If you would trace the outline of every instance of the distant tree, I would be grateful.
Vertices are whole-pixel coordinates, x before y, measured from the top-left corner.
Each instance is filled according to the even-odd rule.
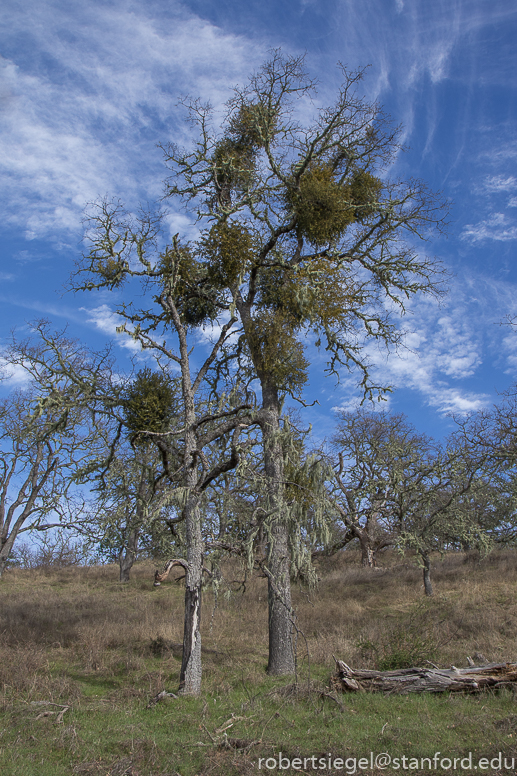
[[[442,203],[418,181],[389,181],[384,172],[400,149],[397,134],[379,108],[356,95],[362,73],[342,71],[343,82],[333,106],[314,110],[315,85],[304,73],[303,60],[275,54],[244,87],[235,89],[221,133],[212,129],[210,108],[194,101],[188,105],[189,119],[199,130],[195,146],[185,152],[172,144],[163,149],[172,174],[167,183],[167,195],[186,206],[204,229],[191,254],[190,292],[200,326],[227,310],[239,317],[242,335],[231,356],[259,379],[262,403],[257,418],[262,431],[266,492],[267,569],[269,582],[269,674],[288,674],[294,672],[290,568],[296,548],[289,541],[293,516],[286,499],[284,461],[280,418],[285,395],[300,399],[310,365],[303,344],[310,338],[328,354],[328,371],[336,376],[341,368],[359,370],[364,395],[373,396],[388,388],[372,380],[364,345],[369,339],[389,346],[399,338],[391,310],[405,311],[405,300],[418,293],[438,293],[440,269],[436,261],[423,257],[415,244],[443,221]]]
[[[8,567],[21,567],[26,569],[45,568],[61,568],[73,566],[86,566],[95,561],[96,557],[93,544],[74,533],[73,527],[69,528],[54,527],[51,531],[37,532],[24,541],[16,543],[9,557]]]
[[[475,496],[479,482],[478,478],[486,458],[473,455],[471,449],[465,447],[459,438],[452,435],[443,446],[431,449],[421,457],[417,486],[407,491],[400,500],[398,516],[400,523],[399,547],[403,550],[410,548],[416,551],[421,560],[425,594],[429,596],[433,594],[431,578],[431,554],[436,551],[441,552],[454,546],[475,547],[486,553],[490,548],[491,541],[476,511],[465,508],[467,501]]]
[[[5,569],[17,538],[21,535],[33,531],[43,532],[73,524],[75,518],[74,511],[73,488],[74,474],[94,445],[94,438],[81,411],[75,408],[66,413],[60,412],[52,403],[56,397],[51,392],[43,396],[30,388],[25,391],[16,391],[0,403],[0,577]]]
[[[394,414],[386,411],[374,412],[361,409],[354,412],[340,412],[336,431],[332,439],[335,480],[331,483],[332,499],[346,539],[356,538],[360,544],[363,566],[372,567],[376,565],[377,554],[380,550],[397,545],[400,529],[400,504],[408,492],[412,492],[420,483],[422,458],[428,455],[432,444],[431,440],[417,432],[402,414]]]
[[[514,544],[517,539],[517,388],[514,386],[502,395],[502,399],[489,410],[483,410],[463,419],[457,419],[458,431],[457,435],[469,457],[482,462],[472,488],[462,501],[463,508],[474,516],[495,543]]]
[[[337,458],[332,499],[343,527],[360,541],[363,565],[374,565],[376,552],[383,547],[391,546],[403,551],[410,549],[416,553],[422,568],[425,594],[432,595],[431,568],[431,554],[455,546],[475,546],[485,550],[490,547],[490,539],[478,512],[471,505],[481,497],[482,475],[486,465],[486,451],[474,450],[459,434],[452,435],[443,446],[416,430],[401,413],[359,411],[352,413],[342,413],[333,440],[334,454]]]
[[[154,526],[156,522],[177,519],[170,516],[170,509],[174,499],[174,488],[168,479],[163,477],[163,468],[156,447],[149,443],[144,447],[120,449],[112,458],[108,468],[95,486],[96,498],[92,511],[92,521],[89,527],[96,535],[100,552],[109,556],[118,562],[120,570],[120,582],[129,582],[130,572],[140,550],[145,549],[147,553],[152,549],[149,545],[150,537],[156,532]]]

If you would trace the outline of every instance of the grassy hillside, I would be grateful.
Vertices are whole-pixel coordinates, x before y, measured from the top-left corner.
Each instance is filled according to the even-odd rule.
[[[153,567],[143,563],[134,568],[130,585],[119,585],[116,567],[10,570],[0,582],[0,771],[3,776],[66,776],[78,774],[101,776],[226,776],[267,773],[420,773],[439,772],[480,773],[474,766],[478,757],[493,759],[503,752],[503,772],[517,772],[517,706],[512,691],[488,692],[475,696],[382,696],[366,694],[335,696],[329,683],[334,668],[333,655],[354,667],[371,666],[387,668],[405,663],[465,666],[467,655],[482,654],[489,661],[517,661],[517,553],[505,550],[480,561],[474,556],[458,554],[434,561],[435,598],[424,599],[420,572],[397,557],[385,558],[386,568],[375,571],[362,569],[351,552],[325,562],[319,568],[321,581],[316,591],[296,587],[298,674],[295,681],[267,678],[267,581],[255,576],[228,598],[222,588],[216,604],[210,590],[204,595],[204,664],[203,695],[199,698],[167,699],[147,709],[148,702],[162,690],[176,692],[180,668],[183,619],[183,590],[180,583],[169,580],[155,590],[152,585]],[[370,752],[408,758],[383,769],[370,768]],[[225,574],[236,590],[243,573],[234,565]],[[450,769],[440,758],[467,758],[472,751],[472,769],[467,760]],[[432,768],[411,758],[433,758],[436,752],[442,753]],[[515,769],[504,769],[504,758],[515,758]],[[497,772],[497,761],[484,772]]]

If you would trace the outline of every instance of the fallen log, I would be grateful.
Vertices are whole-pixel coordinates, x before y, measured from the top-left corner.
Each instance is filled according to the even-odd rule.
[[[332,678],[332,684],[334,688],[343,692],[357,692],[364,691],[394,694],[455,692],[457,691],[475,693],[487,688],[499,688],[514,685],[517,690],[517,663],[494,663],[476,667],[443,669],[435,667],[415,667],[381,672],[367,669],[352,669],[343,661],[335,659],[337,672]]]

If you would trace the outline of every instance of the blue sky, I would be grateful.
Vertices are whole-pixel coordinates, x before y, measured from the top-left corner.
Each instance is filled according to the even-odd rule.
[[[95,348],[116,335],[110,295],[80,297],[61,293],[80,251],[84,205],[105,195],[122,198],[129,208],[160,198],[165,171],[157,142],[190,142],[177,99],[188,94],[210,101],[221,112],[233,85],[244,82],[276,46],[293,55],[306,52],[308,69],[319,82],[319,100],[330,103],[339,82],[338,60],[350,68],[370,66],[363,85],[367,98],[378,100],[403,129],[403,140],[410,150],[398,156],[389,173],[393,177],[420,177],[452,201],[448,238],[437,238],[423,247],[441,259],[452,273],[448,296],[439,304],[428,299],[415,299],[403,323],[406,347],[388,357],[370,347],[370,357],[379,375],[396,388],[388,403],[394,410],[405,412],[419,429],[440,436],[452,427],[447,413],[472,411],[492,404],[517,377],[517,331],[499,324],[508,316],[517,316],[517,275],[514,259],[517,236],[517,53],[517,7],[514,0],[252,0],[155,0],[71,3],[48,0],[10,1],[1,7],[0,111],[1,239],[0,288],[0,348],[6,345],[12,326],[24,333],[27,321],[45,317]],[[320,436],[332,433],[334,407],[352,407],[357,400],[354,377],[345,376],[340,385],[321,379],[323,363],[317,358],[307,397],[321,402],[308,414]],[[170,233],[193,234],[187,215],[172,210],[166,223]],[[122,368],[134,350],[118,338],[116,348]],[[14,373],[6,387],[19,384],[22,375]]]

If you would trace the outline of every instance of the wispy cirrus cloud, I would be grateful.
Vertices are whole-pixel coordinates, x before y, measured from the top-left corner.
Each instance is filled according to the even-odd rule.
[[[141,353],[142,349],[140,343],[133,339],[128,335],[124,333],[119,333],[115,330],[123,321],[118,315],[111,310],[106,303],[94,308],[80,308],[80,310],[86,313],[86,319],[87,323],[93,324],[95,328],[114,340],[123,348],[135,353]]]
[[[452,283],[449,295],[442,303],[423,298],[413,300],[407,318],[400,321],[405,330],[401,344],[396,350],[386,353],[370,343],[366,344],[364,352],[368,359],[372,378],[380,384],[390,385],[395,389],[409,389],[417,393],[425,404],[443,415],[450,413],[462,414],[476,411],[491,404],[494,399],[494,385],[485,381],[481,387],[475,387],[481,371],[499,368],[514,376],[517,371],[517,334],[500,325],[505,317],[514,318],[517,312],[517,294],[514,284],[485,278],[473,272],[461,275]],[[360,398],[353,380],[348,377],[339,388],[339,408],[352,409],[358,405]],[[397,399],[395,393],[390,401]]]
[[[517,179],[514,175],[506,176],[500,174],[500,175],[489,176],[485,179],[483,189],[485,191],[490,193],[509,192],[513,191],[517,189]]]
[[[265,54],[261,44],[225,32],[190,12],[182,3],[173,3],[156,19],[144,3],[133,3],[130,12],[124,3],[107,4],[99,2],[64,7],[53,0],[29,2],[24,7],[4,5],[0,16],[13,39],[25,44],[9,57],[10,45],[4,46],[4,58],[0,60],[0,98],[2,102],[0,172],[10,196],[2,202],[9,223],[23,226],[27,239],[58,232],[73,234],[80,226],[81,211],[86,203],[108,192],[142,199],[160,197],[164,170],[156,142],[170,139],[181,142],[188,137],[178,121],[176,106],[180,96],[191,93],[220,107],[229,95],[229,88]]]
[[[517,239],[517,225],[513,222],[503,213],[493,213],[490,217],[477,224],[467,224],[463,229],[460,235],[460,239],[476,243],[488,240],[492,240],[502,242],[507,242]]]

